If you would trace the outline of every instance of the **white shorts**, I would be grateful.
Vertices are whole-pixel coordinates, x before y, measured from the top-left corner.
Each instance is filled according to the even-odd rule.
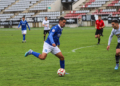
[[[27,32],[27,30],[22,30],[22,34],[26,34]]]
[[[56,54],[62,51],[57,47],[59,46],[54,47],[45,42],[44,41],[43,50],[42,52],[48,54],[50,52],[55,55]]]

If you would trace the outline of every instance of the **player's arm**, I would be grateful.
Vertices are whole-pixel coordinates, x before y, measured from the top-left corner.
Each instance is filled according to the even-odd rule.
[[[103,21],[103,26],[100,28],[104,28],[105,26],[104,22]]]
[[[53,39],[53,35],[54,35],[57,29],[55,29],[55,28],[51,30],[53,31],[49,33],[49,36],[48,36],[53,47],[54,46],[55,48],[56,45]]]
[[[108,51],[110,48],[110,44],[114,34],[113,30],[114,31],[113,29],[109,37],[107,49]]]
[[[18,30],[21,24],[21,20],[18,26]]]
[[[28,22],[26,20],[26,23],[30,31],[30,28]]]
[[[97,25],[95,21],[95,29],[97,29]]]

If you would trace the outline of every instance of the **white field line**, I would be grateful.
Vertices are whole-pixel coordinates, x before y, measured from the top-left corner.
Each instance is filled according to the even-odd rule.
[[[72,50],[72,52],[74,52],[79,49],[91,47],[95,46],[97,45],[91,45],[93,46],[88,46],[77,48]]]

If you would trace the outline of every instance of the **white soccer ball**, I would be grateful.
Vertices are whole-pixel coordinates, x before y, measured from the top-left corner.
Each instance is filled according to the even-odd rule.
[[[60,76],[64,76],[66,72],[65,69],[61,68],[59,70],[58,68],[57,74]]]

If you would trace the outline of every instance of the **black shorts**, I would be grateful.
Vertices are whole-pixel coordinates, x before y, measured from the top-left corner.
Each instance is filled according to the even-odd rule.
[[[120,43],[118,43],[116,49],[120,49]]]
[[[47,34],[48,32],[48,35],[50,30],[44,30],[43,34]]]
[[[97,34],[101,35],[102,33],[102,29],[96,29],[95,35],[99,35]]]

